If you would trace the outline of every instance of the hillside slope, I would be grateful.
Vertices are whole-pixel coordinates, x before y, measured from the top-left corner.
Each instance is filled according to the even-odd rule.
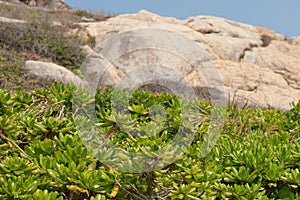
[[[27,81],[35,83],[35,79],[26,79],[33,74],[40,79],[39,83],[46,84],[47,80],[61,81],[65,83],[73,82],[84,75],[88,84],[103,87],[117,87],[118,83],[127,76],[144,77],[148,67],[138,69],[137,66],[149,66],[161,64],[168,68],[167,72],[161,77],[151,71],[152,80],[142,80],[135,86],[140,87],[166,81],[176,82],[176,78],[168,80],[155,80],[174,76],[173,72],[178,74],[185,83],[195,91],[195,98],[200,99],[204,96],[211,95],[206,92],[212,89],[218,90],[216,85],[209,85],[218,79],[219,85],[230,98],[238,96],[242,104],[248,102],[250,106],[269,107],[284,109],[291,109],[291,102],[297,102],[300,98],[300,46],[299,37],[289,39],[266,28],[253,26],[211,16],[202,16],[190,17],[184,20],[162,17],[146,11],[142,11],[136,14],[129,14],[114,16],[108,16],[77,10],[51,10],[43,8],[21,6],[2,2],[0,10],[1,32],[0,38],[1,50],[1,69],[3,73],[1,80],[2,87],[14,88],[14,83],[25,86]],[[51,67],[44,63],[25,62],[28,60],[53,62],[74,72],[77,76],[64,74],[59,66],[52,66],[50,71],[46,69]],[[203,70],[207,60],[214,70],[208,77]],[[153,33],[149,32],[137,35],[148,29],[153,29]],[[89,80],[93,73],[97,75],[97,80],[93,79]],[[176,37],[181,37],[180,41],[176,41]],[[123,44],[118,46],[118,41]],[[12,82],[11,77],[16,77]],[[171,32],[172,36],[166,36]],[[120,55],[112,55],[120,52]],[[66,79],[58,78],[66,76]],[[40,70],[36,71],[38,65]],[[26,73],[23,69],[31,73]],[[136,72],[133,76],[132,71]],[[114,53],[111,49],[115,49]]]

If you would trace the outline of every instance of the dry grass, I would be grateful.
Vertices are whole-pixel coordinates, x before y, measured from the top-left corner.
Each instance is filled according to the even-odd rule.
[[[9,90],[14,91],[18,89],[23,89],[29,91],[39,87],[48,88],[52,85],[52,81],[44,81],[46,80],[41,81],[37,80],[34,76],[27,73],[24,70],[23,66],[25,65],[25,61],[31,59],[34,55],[27,53],[21,53],[13,52],[2,49],[0,49],[0,89],[5,89]]]
[[[11,4],[0,1],[0,16],[8,18],[23,20],[30,22],[28,23],[35,22],[60,22],[64,27],[68,28],[72,27],[75,22],[80,22],[82,17],[92,18],[96,21],[104,21],[112,16],[104,14],[98,13],[91,13],[86,11],[78,10],[51,10],[42,8],[32,7],[15,4]]]
[[[80,48],[81,41],[71,36],[66,36],[59,28],[51,27],[49,25],[41,23],[35,23],[33,22],[29,24],[22,24],[0,23],[0,44],[2,48],[8,51],[20,52],[24,52],[37,55],[37,57],[42,58],[47,58],[53,62],[63,66],[69,69],[78,69],[86,56]]]

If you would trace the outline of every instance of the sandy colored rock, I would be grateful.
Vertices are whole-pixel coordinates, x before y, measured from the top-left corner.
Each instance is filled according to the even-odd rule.
[[[300,36],[296,36],[298,37],[293,37],[291,40],[291,44],[295,45],[300,46]]]
[[[77,85],[82,85],[83,81],[77,76],[74,73],[63,67],[55,64],[53,63],[37,61],[28,60],[25,64],[25,69],[30,73],[43,80],[51,80],[56,82],[60,82],[66,84],[71,84],[73,83]]]
[[[27,22],[23,20],[14,19],[3,17],[0,16],[0,22],[7,23],[23,24],[26,24]]]
[[[194,88],[209,88],[209,85],[204,85],[203,77],[199,76],[199,69],[202,70],[208,60],[213,64],[222,80],[223,85],[228,95],[238,95],[240,99],[248,100],[252,106],[269,107],[284,109],[290,109],[292,101],[300,101],[300,59],[299,36],[288,40],[282,35],[276,33],[270,29],[262,27],[257,27],[213,16],[202,16],[190,17],[184,20],[164,17],[143,10],[136,14],[128,14],[116,16],[102,22],[80,23],[91,36],[95,36],[97,48],[92,52],[94,56],[84,68],[86,76],[96,75],[91,79],[94,84],[113,87],[118,85],[125,78],[130,82],[132,78],[144,80],[148,73],[149,67],[156,63],[170,68],[169,72],[162,72],[164,77],[172,76],[170,71],[176,71]],[[176,44],[192,55],[199,55],[194,48],[175,40],[164,38],[163,34],[156,33],[156,39],[152,41],[151,36],[131,34],[136,30],[149,29],[163,30],[179,34],[191,40],[195,44],[199,45],[208,58],[197,59],[189,56],[188,60],[179,58],[187,55],[172,55],[165,49],[170,49]],[[154,50],[149,51],[147,44],[154,43],[163,44]],[[124,41],[110,40],[114,37],[120,38],[121,33],[129,33]],[[108,40],[116,42],[109,45],[112,49],[105,49],[105,43]],[[116,54],[121,56],[112,58],[113,51],[118,51]],[[205,74],[213,79],[215,73],[210,75]],[[198,61],[198,65],[193,64]],[[137,47],[136,52],[133,48]]]

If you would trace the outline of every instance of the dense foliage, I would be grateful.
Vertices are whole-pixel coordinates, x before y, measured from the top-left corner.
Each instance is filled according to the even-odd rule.
[[[300,129],[300,102],[294,104],[294,108],[288,111],[239,108],[234,105],[229,105],[221,137],[210,153],[204,159],[198,154],[202,145],[204,137],[208,129],[211,115],[211,105],[206,102],[196,102],[199,114],[199,124],[196,137],[185,153],[183,157],[161,169],[153,172],[137,173],[125,173],[103,163],[92,156],[82,142],[75,125],[72,109],[74,86],[52,85],[51,90],[37,89],[29,93],[22,91],[11,92],[4,90],[0,90],[0,199],[102,199],[254,199],[300,199],[300,145],[299,141]],[[144,125],[153,123],[150,117],[149,108],[155,104],[162,106],[166,112],[164,127],[159,134],[134,138],[116,128],[110,140],[129,151],[139,150],[144,146],[152,148],[159,148],[171,140],[176,133],[180,120],[179,115],[181,111],[176,96],[166,94],[152,95],[147,92],[135,92],[132,96],[128,109],[130,117],[134,119],[134,123]],[[111,90],[98,91],[95,99],[98,119],[104,135],[116,125],[111,108]]]

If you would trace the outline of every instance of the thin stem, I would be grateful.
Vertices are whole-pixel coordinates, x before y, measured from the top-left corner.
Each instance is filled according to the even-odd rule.
[[[0,138],[1,138],[6,141],[7,141],[17,148],[22,154],[27,155],[24,151],[24,150],[19,147],[14,141],[8,138],[4,135],[2,130],[0,128]]]
[[[120,189],[124,191],[130,195],[138,199],[145,200],[145,198],[142,198],[138,196],[137,195],[130,192],[121,185],[118,181],[119,180],[115,180],[116,184],[120,187]]]

